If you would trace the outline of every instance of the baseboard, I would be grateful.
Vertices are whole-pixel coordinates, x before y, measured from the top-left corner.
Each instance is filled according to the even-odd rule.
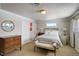
[[[22,41],[22,45],[24,45],[30,42],[30,38],[29,40],[27,40],[23,42]]]

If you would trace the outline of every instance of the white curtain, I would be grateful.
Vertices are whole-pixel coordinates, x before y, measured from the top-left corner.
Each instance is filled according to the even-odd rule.
[[[75,46],[76,41],[74,44],[75,36],[75,35],[78,31],[79,33],[79,20],[78,19],[76,20],[77,19],[72,19],[70,23],[70,44],[72,47],[76,47]]]
[[[75,49],[79,54],[79,19],[76,20],[76,24],[75,27],[76,25],[75,37]]]
[[[79,19],[77,19],[77,26],[76,27],[78,33],[79,31]]]
[[[75,35],[74,37],[76,31],[77,33],[78,30],[78,22],[77,21],[79,20],[72,19],[70,23],[70,44],[72,47],[76,47],[73,45],[75,44],[74,41]]]
[[[75,20],[73,20],[73,32],[79,32],[79,19]]]

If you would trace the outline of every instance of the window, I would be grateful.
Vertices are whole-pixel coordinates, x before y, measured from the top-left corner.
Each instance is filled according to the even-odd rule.
[[[47,22],[46,27],[57,27],[57,24],[55,23],[48,23]]]

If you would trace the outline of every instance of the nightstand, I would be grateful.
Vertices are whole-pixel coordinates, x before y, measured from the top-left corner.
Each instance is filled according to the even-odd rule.
[[[63,40],[62,41],[63,45],[67,45],[67,39],[68,37],[67,36],[63,36]]]
[[[43,35],[45,33],[40,33],[39,31],[38,36],[40,35]]]

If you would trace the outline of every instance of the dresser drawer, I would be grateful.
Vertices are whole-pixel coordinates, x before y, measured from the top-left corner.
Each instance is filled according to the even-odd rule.
[[[11,47],[4,49],[4,52],[5,54],[10,52],[14,50],[15,49],[13,45],[12,47]]]
[[[18,36],[18,37],[13,38],[16,40],[14,41],[19,40],[22,38]]]
[[[9,42],[4,45],[5,48],[10,48],[8,47],[14,46],[15,43],[13,42]]]
[[[11,42],[14,41],[14,38],[6,38],[5,42],[6,44]]]
[[[4,46],[6,48],[8,48],[14,45],[14,39],[12,38],[8,38],[3,42],[5,43]]]
[[[20,44],[21,42],[21,37],[16,37],[15,40],[15,44]]]

